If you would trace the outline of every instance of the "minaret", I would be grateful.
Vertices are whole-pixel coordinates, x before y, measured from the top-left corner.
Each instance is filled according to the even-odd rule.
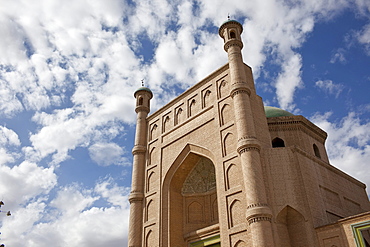
[[[271,210],[267,203],[266,192],[263,177],[260,153],[261,147],[260,143],[256,137],[256,130],[257,126],[254,125],[250,99],[251,94],[255,94],[253,87],[253,80],[247,79],[253,77],[247,77],[244,63],[242,57],[241,50],[243,47],[243,43],[241,39],[241,35],[243,28],[239,22],[229,19],[220,26],[219,31],[219,35],[224,39],[224,49],[228,54],[231,87],[230,96],[233,98],[235,119],[237,134],[237,149],[241,162],[245,188],[248,192],[246,194],[247,205],[246,214],[246,219],[251,230],[254,246],[274,246],[271,221],[272,215]]]
[[[129,197],[130,207],[130,218],[129,225],[128,246],[131,247],[141,247],[142,245],[143,212],[144,186],[145,162],[147,139],[147,116],[150,111],[150,100],[153,95],[150,89],[143,86],[134,92],[134,96],[136,99],[136,106],[135,110],[137,114],[137,118],[135,138],[135,143],[132,151],[133,157],[132,180],[131,192]]]

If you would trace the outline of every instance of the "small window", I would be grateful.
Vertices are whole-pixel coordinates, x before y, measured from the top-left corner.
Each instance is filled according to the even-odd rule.
[[[231,39],[235,39],[236,37],[236,35],[234,31],[231,31],[230,33],[230,37]]]
[[[277,137],[276,138],[272,140],[272,147],[274,148],[281,147],[285,147],[285,144],[283,140]]]
[[[321,158],[320,152],[316,144],[313,144],[313,148],[315,156],[319,158]]]
[[[138,101],[138,105],[143,105],[143,98],[141,97],[139,97]]]

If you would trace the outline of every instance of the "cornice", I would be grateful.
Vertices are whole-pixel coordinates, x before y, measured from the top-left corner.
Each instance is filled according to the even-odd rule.
[[[323,130],[317,126],[301,115],[296,116],[273,117],[267,118],[267,119],[269,130],[270,131],[279,131],[284,130],[289,131],[296,130],[300,130],[313,137],[320,140],[321,141],[325,141],[327,137],[327,133]],[[313,133],[314,135],[311,134]]]

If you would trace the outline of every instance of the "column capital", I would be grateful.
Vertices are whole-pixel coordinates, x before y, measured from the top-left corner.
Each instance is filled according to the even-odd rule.
[[[261,146],[258,140],[254,137],[243,137],[238,140],[237,149],[238,153],[241,154],[245,152],[252,151],[252,150],[260,152],[259,151],[261,150]]]

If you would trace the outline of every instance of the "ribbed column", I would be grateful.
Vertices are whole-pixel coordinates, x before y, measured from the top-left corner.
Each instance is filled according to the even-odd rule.
[[[146,154],[147,138],[147,131],[148,127],[146,118],[150,110],[149,101],[153,94],[145,88],[134,92],[138,102],[135,110],[137,114],[137,118],[135,138],[135,143],[132,151],[133,157],[132,179],[131,192],[129,197],[130,207],[129,231],[128,240],[128,247],[142,247],[142,239],[144,200],[144,190]]]
[[[250,96],[252,92],[248,86],[241,51],[243,44],[240,38],[242,30],[241,24],[235,21],[227,21],[220,28],[219,35],[225,39],[224,48],[228,55],[231,85],[231,89],[230,94],[233,100],[235,120],[238,141],[237,142],[237,150],[240,156],[243,175],[245,188],[245,193],[247,202],[246,219],[250,227],[253,240],[253,245],[258,247],[267,246],[274,246],[271,222],[272,214],[267,202],[266,192],[264,183],[260,153],[261,147],[256,137],[256,128],[259,127],[254,125],[253,116],[251,108]]]

